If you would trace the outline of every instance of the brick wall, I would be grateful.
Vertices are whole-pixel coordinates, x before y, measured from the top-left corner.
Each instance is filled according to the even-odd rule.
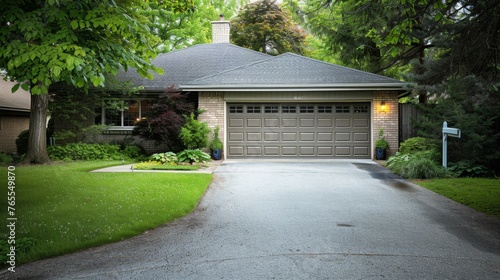
[[[213,130],[216,126],[220,126],[219,138],[223,139],[224,133],[224,96],[222,92],[200,92],[199,94],[198,107],[200,110],[204,110],[205,112],[199,116],[199,120],[207,123],[209,127]],[[210,134],[210,139],[212,136]]]
[[[17,151],[15,141],[20,133],[21,132],[29,128],[29,116],[0,116],[0,151],[7,153],[12,153]]]
[[[399,146],[398,107],[398,92],[390,91],[376,91],[373,95],[372,111],[373,121],[373,150],[375,146],[375,142],[378,138],[380,129],[383,128],[385,138],[389,143],[390,149],[388,152],[388,156],[393,155],[398,151]],[[383,100],[385,103],[385,109],[382,109],[381,104]]]

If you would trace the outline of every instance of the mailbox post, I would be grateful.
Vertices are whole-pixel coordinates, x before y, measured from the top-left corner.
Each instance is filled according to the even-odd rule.
[[[456,128],[449,128],[446,121],[444,121],[443,124],[442,132],[443,138],[443,142],[442,147],[443,145],[442,158],[442,164],[446,169],[447,167],[447,140],[448,136],[459,138],[461,137],[461,130]]]

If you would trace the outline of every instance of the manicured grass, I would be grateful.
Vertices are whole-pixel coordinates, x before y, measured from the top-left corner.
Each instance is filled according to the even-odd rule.
[[[436,179],[430,180],[414,181],[419,185],[472,208],[481,212],[500,218],[500,179],[468,178],[455,178],[453,179]]]
[[[34,242],[26,251],[17,253],[18,264],[67,253],[119,240],[136,235],[185,215],[192,211],[213,177],[209,174],[149,173],[89,173],[88,171],[107,166],[122,164],[120,162],[101,162],[80,162],[48,165],[16,167],[15,172],[16,192],[15,196],[16,226],[16,239],[21,240],[28,239]],[[7,167],[1,167],[0,180],[4,190],[0,192],[0,218],[5,222],[7,218]],[[6,240],[7,235],[5,225],[1,232],[0,239]]]

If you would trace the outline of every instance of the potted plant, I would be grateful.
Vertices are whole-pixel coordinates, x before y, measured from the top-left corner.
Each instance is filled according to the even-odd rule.
[[[213,158],[216,160],[220,160],[221,158],[222,151],[223,147],[223,143],[222,142],[219,138],[218,136],[220,128],[218,125],[214,130],[214,135],[212,141],[210,141],[209,146],[210,150],[211,148]]]
[[[377,140],[375,144],[376,150],[376,159],[379,160],[385,160],[386,156],[386,150],[389,149],[389,144],[383,135],[384,133],[383,129],[380,129],[379,135],[379,139]]]

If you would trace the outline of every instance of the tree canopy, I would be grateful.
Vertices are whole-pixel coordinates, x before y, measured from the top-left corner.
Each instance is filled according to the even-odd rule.
[[[91,86],[104,86],[107,73],[116,74],[120,67],[126,69],[133,66],[140,75],[152,78],[151,70],[158,72],[163,71],[152,66],[150,61],[155,55],[155,49],[158,39],[150,30],[147,19],[138,12],[139,8],[147,6],[148,1],[134,0],[107,1],[101,0],[83,0],[79,1],[65,0],[31,1],[21,0],[4,0],[0,6],[0,69],[5,69],[9,78],[19,82],[13,89],[14,92],[21,86],[32,93],[32,112],[30,120],[30,137],[28,152],[25,158],[26,162],[47,162],[48,158],[45,145],[45,127],[49,87],[53,84],[59,82],[86,90]],[[192,1],[158,1],[162,8],[174,10],[180,12],[189,8]]]
[[[275,55],[287,52],[293,52],[299,54],[304,54],[306,34],[293,20],[290,13],[286,9],[282,9],[280,5],[275,3],[275,0],[261,0],[247,5],[239,12],[238,16],[231,21],[231,40],[237,45],[261,52]]]

